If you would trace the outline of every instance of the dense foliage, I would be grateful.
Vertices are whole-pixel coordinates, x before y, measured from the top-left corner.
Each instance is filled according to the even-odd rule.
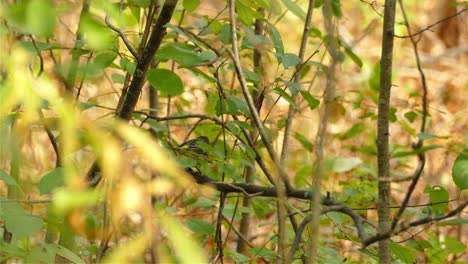
[[[76,263],[179,262],[183,263],[260,262],[378,263],[378,241],[389,241],[392,259],[397,263],[427,262],[432,263],[466,261],[466,235],[461,231],[466,219],[468,178],[467,107],[466,53],[451,53],[443,39],[428,28],[449,20],[459,24],[466,15],[466,4],[451,5],[458,11],[447,18],[433,19],[424,12],[431,8],[410,0],[396,16],[393,70],[386,76],[392,80],[389,112],[378,111],[382,93],[381,50],[384,1],[327,1],[255,0],[251,1],[147,0],[110,1],[6,0],[0,4],[0,230],[0,260],[33,263],[69,262]],[[379,176],[377,119],[390,127],[388,149],[389,178]],[[380,191],[382,182],[391,183],[390,203],[391,231],[380,231],[377,209],[383,207]],[[208,138],[195,143],[181,143],[200,136]]]

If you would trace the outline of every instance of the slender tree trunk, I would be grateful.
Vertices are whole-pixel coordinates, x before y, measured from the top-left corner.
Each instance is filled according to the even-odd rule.
[[[380,81],[378,111],[377,134],[378,170],[378,201],[379,233],[385,233],[389,232],[391,226],[390,215],[391,191],[391,186],[389,168],[389,116],[391,89],[392,67],[394,30],[396,0],[385,0],[385,6],[383,32],[382,44]],[[384,264],[391,262],[390,239],[379,240],[379,262]]]
[[[254,98],[255,106],[260,113],[263,102],[264,96],[264,87],[262,81],[255,85],[256,90],[253,91],[252,97]],[[262,53],[259,49],[255,49],[253,59],[254,68],[258,76],[264,76],[264,71],[262,61]],[[239,231],[243,237],[248,238],[250,223],[250,214],[246,213],[242,213],[242,217],[241,222],[239,227]],[[261,19],[256,19],[255,24],[255,35],[263,35],[264,27],[264,23]],[[252,183],[252,177],[255,173],[255,168],[251,167],[247,167],[245,172],[246,176],[246,183]],[[240,238],[237,243],[237,252],[241,253],[245,251],[246,247],[246,243]],[[254,121],[252,121],[251,124],[253,128],[249,135],[249,136],[254,143],[258,133],[255,127]],[[246,207],[250,207],[249,198],[244,196],[242,206]],[[263,8],[260,8],[259,12],[263,12]]]
[[[326,85],[324,93],[324,104],[316,139],[316,165],[313,177],[314,182],[313,191],[313,196],[311,200],[312,204],[312,219],[310,224],[309,247],[309,263],[318,263],[318,252],[320,237],[320,223],[321,201],[321,181],[323,172],[324,158],[324,150],[327,133],[328,116],[329,116],[331,104],[334,101],[336,89],[336,81],[335,72],[336,66],[342,59],[342,55],[339,55],[337,39],[335,36],[335,26],[332,19],[333,18],[331,6],[331,0],[325,0],[323,8],[323,13],[325,29],[328,36],[328,45],[327,49],[331,57],[331,62],[328,68]]]

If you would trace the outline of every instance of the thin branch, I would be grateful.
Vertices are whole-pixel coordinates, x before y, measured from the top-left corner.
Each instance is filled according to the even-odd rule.
[[[140,95],[146,77],[146,73],[156,52],[161,44],[163,38],[166,34],[166,29],[165,25],[170,22],[173,13],[178,0],[167,0],[164,4],[158,19],[153,27],[153,30],[146,46],[137,65],[130,85],[124,100],[123,101],[121,109],[119,109],[118,117],[125,120],[130,120]]]
[[[383,234],[379,234],[368,239],[363,243],[363,249],[374,243],[382,240],[387,239],[394,235],[401,233],[413,227],[430,223],[437,222],[447,219],[454,216],[463,211],[466,206],[468,206],[468,201],[465,202],[458,206],[457,208],[442,216],[434,217],[429,216],[425,218],[421,219],[408,223],[402,223],[391,232],[388,232]]]
[[[274,164],[275,170],[278,176],[276,185],[278,189],[277,195],[278,195],[277,207],[278,223],[278,255],[281,261],[285,261],[286,256],[285,252],[286,242],[285,238],[286,236],[286,228],[285,219],[287,216],[286,209],[285,192],[291,188],[289,181],[286,177],[286,174],[280,164],[279,158],[275,152],[261,121],[259,114],[255,106],[255,103],[248,89],[242,69],[241,65],[237,40],[237,27],[235,5],[235,0],[229,0],[229,16],[231,29],[232,45],[232,50],[227,50],[230,56],[233,61],[239,83],[243,94],[255,124],[261,136],[261,139]]]
[[[321,210],[321,214],[325,214],[329,212],[340,212],[347,215],[352,219],[355,224],[361,243],[366,240],[366,236],[363,225],[365,219],[350,208],[343,204],[337,203],[339,202],[330,201],[329,206]],[[294,255],[297,250],[302,239],[302,235],[305,228],[313,219],[313,214],[308,214],[303,220],[297,230],[296,235],[290,249],[288,259],[291,260],[293,259]]]
[[[223,219],[229,224],[231,228],[234,232],[235,233],[239,236],[240,240],[241,240],[247,245],[251,248],[252,248],[256,247],[236,228],[235,227],[232,223],[232,221],[228,221],[230,220],[225,217],[227,216],[222,215]],[[226,242],[225,243],[226,245]]]
[[[44,70],[44,62],[43,57],[40,50],[39,49],[35,40],[32,35],[29,35],[29,36],[37,54],[39,58],[40,63],[39,70],[36,76],[38,79],[41,76]]]
[[[297,65],[294,75],[294,82],[299,84],[301,75],[300,72],[304,65],[305,65],[304,58],[307,45],[307,41],[309,37],[309,32],[311,27],[312,21],[313,11],[315,3],[315,0],[309,0],[308,9],[301,39],[298,57],[299,57],[301,63]],[[284,167],[286,159],[288,149],[289,145],[289,140],[292,132],[292,124],[294,117],[296,111],[294,106],[290,105],[288,110],[288,114],[286,120],[283,142],[280,158],[280,163],[282,167]],[[311,58],[315,53],[315,52],[309,57]],[[294,96],[294,100],[296,101],[296,96]]]
[[[136,60],[137,61],[139,61],[141,59],[139,54],[138,53],[131,44],[125,35],[120,29],[116,27],[110,22],[109,15],[106,15],[105,20],[105,22],[108,27],[119,35],[127,48],[132,55],[133,55]]]
[[[333,211],[342,213],[347,215],[352,219],[354,223],[363,247],[364,248],[378,241],[389,238],[394,235],[397,235],[408,230],[410,228],[434,222],[438,222],[454,216],[463,211],[466,206],[468,206],[468,201],[466,201],[453,210],[443,216],[433,217],[429,216],[409,223],[403,223],[391,232],[383,234],[378,234],[372,237],[367,238],[363,225],[367,220],[363,218],[351,208],[344,204],[336,201],[328,196],[322,196],[321,205],[328,206],[321,211],[322,214]],[[220,182],[210,177],[190,168],[186,168],[186,172],[191,175],[198,184],[206,185],[221,192],[230,193],[242,193],[243,195],[267,197],[275,198],[277,196],[278,189],[274,187],[266,187],[257,185],[242,183],[232,183]],[[289,198],[293,198],[306,201],[310,200],[312,196],[311,190],[291,189],[285,194]],[[304,222],[311,222],[308,220]]]
[[[44,129],[46,132],[50,142],[54,150],[56,157],[56,161],[55,166],[56,168],[61,166],[61,158],[59,148],[55,137],[52,132],[50,128],[44,121],[44,116],[41,109],[38,109],[38,113],[41,121],[43,124]]]
[[[323,111],[321,115],[316,138],[316,145],[315,152],[316,156],[315,167],[313,174],[313,186],[314,194],[311,200],[312,215],[311,222],[311,228],[309,236],[309,262],[314,263],[318,262],[318,251],[320,235],[320,218],[319,218],[322,183],[323,171],[324,171],[325,145],[328,133],[327,130],[332,103],[335,99],[336,87],[336,66],[342,59],[338,49],[338,40],[335,34],[335,26],[333,22],[333,17],[332,13],[331,0],[325,0],[322,10],[324,21],[325,30],[328,36],[327,50],[331,58],[331,62],[328,68],[326,76],[326,84],[324,92]]]
[[[52,203],[53,201],[52,199],[38,200],[33,200],[15,199],[2,199],[1,202],[4,203],[17,203],[34,204],[39,204],[48,203]]]
[[[409,22],[405,11],[404,6],[401,0],[399,0],[399,3],[405,23],[413,49],[417,66],[421,79],[421,84],[423,89],[422,106],[423,106],[422,113],[422,120],[421,124],[420,133],[424,133],[426,126],[426,121],[428,113],[427,92],[428,92],[426,80],[422,67],[420,60],[417,44],[417,42],[412,34],[409,26]],[[424,152],[418,155],[419,160],[417,168],[415,172],[411,183],[406,194],[401,207],[393,219],[391,229],[393,229],[397,226],[398,222],[404,211],[419,180],[425,165],[425,157]],[[417,143],[412,145],[414,150],[422,148],[424,140],[420,138]]]
[[[431,29],[433,27],[437,25],[453,18],[467,11],[468,11],[468,7],[467,7],[452,15],[442,19],[434,23],[419,31],[415,33],[410,33],[408,29],[408,32],[409,34],[405,36],[394,35],[394,37],[399,38],[411,38],[420,34]],[[407,22],[407,20],[405,17],[405,22]],[[402,6],[402,5],[400,2],[400,6]],[[403,7],[401,8],[403,9]],[[401,11],[403,12],[405,11]]]
[[[265,197],[277,197],[278,188],[274,187],[267,187],[245,183],[231,183],[221,182],[190,168],[186,168],[186,170],[194,179],[199,184],[207,185],[221,192],[228,193],[241,193],[245,195],[251,195]],[[336,211],[341,212],[351,217],[355,223],[361,241],[365,241],[366,237],[363,228],[364,219],[353,210],[344,204],[334,200],[329,196],[323,196],[321,199],[321,204],[333,208],[323,212]],[[294,198],[306,201],[311,199],[313,193],[309,190],[294,189],[294,188],[287,191],[286,196],[289,198]]]
[[[280,166],[278,158],[271,144],[268,139],[267,134],[260,119],[259,114],[255,107],[255,104],[252,97],[249,92],[242,69],[240,62],[240,58],[239,53],[237,42],[236,23],[236,16],[234,4],[234,0],[230,0],[231,5],[229,9],[231,18],[232,50],[226,50],[229,54],[234,64],[236,72],[240,85],[243,94],[250,111],[252,115],[253,120],[260,133],[262,142],[264,143],[266,149],[274,163],[276,169],[279,173],[281,178],[285,184],[286,188],[290,187],[288,180],[284,178],[284,170]]]

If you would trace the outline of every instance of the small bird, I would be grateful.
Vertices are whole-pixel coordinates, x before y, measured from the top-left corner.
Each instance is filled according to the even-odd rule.
[[[209,144],[209,140],[208,137],[204,136],[201,136],[194,139],[189,140],[181,144],[176,148],[179,150],[181,150],[185,152],[193,152],[202,155],[207,156],[207,154],[200,146],[200,144]]]

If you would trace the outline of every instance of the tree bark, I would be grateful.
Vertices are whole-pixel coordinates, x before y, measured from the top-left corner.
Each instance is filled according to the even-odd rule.
[[[396,0],[385,0],[385,6],[382,43],[381,60],[380,65],[381,67],[379,93],[378,112],[377,131],[378,175],[378,213],[379,221],[378,225],[380,234],[386,233],[390,230],[391,224],[390,217],[391,187],[389,161],[389,117],[391,90],[393,47]],[[384,239],[379,242],[379,262],[385,264],[391,262],[390,239]]]

